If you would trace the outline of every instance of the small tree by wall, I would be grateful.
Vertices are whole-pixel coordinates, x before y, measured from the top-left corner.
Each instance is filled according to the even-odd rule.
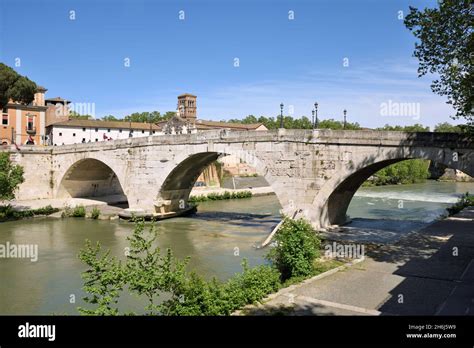
[[[13,164],[8,153],[0,153],[0,200],[10,200],[15,198],[15,192],[20,184],[24,182],[23,169],[20,165]]]

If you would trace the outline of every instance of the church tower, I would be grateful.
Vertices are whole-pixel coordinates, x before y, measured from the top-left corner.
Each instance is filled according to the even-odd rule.
[[[182,118],[194,124],[197,117],[196,106],[196,101],[197,97],[194,95],[185,93],[187,94],[178,95],[178,115]]]

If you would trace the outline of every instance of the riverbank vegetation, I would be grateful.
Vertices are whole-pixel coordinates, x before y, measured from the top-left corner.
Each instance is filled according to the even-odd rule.
[[[10,200],[15,198],[15,192],[20,184],[24,182],[24,171],[22,167],[11,162],[9,153],[4,152],[0,154],[0,201],[6,200]]]
[[[446,209],[448,212],[449,216],[455,215],[456,214],[465,208],[469,206],[474,206],[474,195],[473,195],[468,192],[464,194],[464,195],[460,197],[457,203],[456,203],[452,206]]]
[[[188,201],[192,203],[209,201],[234,199],[251,198],[252,196],[252,192],[250,191],[246,191],[232,192],[226,191],[223,193],[210,193],[206,195],[192,196],[190,197]]]
[[[50,215],[59,211],[59,208],[54,208],[50,205],[41,208],[35,209],[19,210],[15,210],[13,206],[9,205],[2,205],[0,208],[0,222],[19,220],[21,219],[28,218],[36,216],[45,216]]]
[[[86,210],[84,206],[80,205],[77,206],[73,208],[68,206],[65,206],[63,212],[62,210],[61,216],[62,218],[73,217],[78,217],[78,218],[87,216],[86,215]]]
[[[405,184],[410,184],[423,182],[430,177],[429,166],[431,161],[419,159],[413,159],[411,160],[407,160],[393,164],[382,169],[375,173],[370,179],[365,182],[363,186],[377,186],[382,185]]]
[[[271,263],[250,268],[245,258],[242,263],[242,271],[223,283],[215,278],[208,280],[194,272],[188,271],[189,257],[182,261],[176,258],[171,249],[161,250],[156,244],[157,232],[153,224],[148,226],[142,221],[137,221],[133,234],[128,239],[130,246],[127,250],[124,261],[111,256],[109,251],[104,251],[98,242],[95,246],[87,240],[85,248],[80,251],[79,257],[88,269],[83,273],[85,297],[88,308],[78,307],[80,313],[86,315],[117,315],[124,314],[133,315],[137,313],[119,311],[120,294],[125,290],[147,301],[143,310],[146,315],[228,315],[245,306],[262,300],[269,294],[277,291],[288,284],[327,270],[328,263],[324,267],[318,261],[321,243],[318,236],[309,223],[302,220],[292,220],[287,218],[276,235],[277,244],[268,254],[266,258]]]

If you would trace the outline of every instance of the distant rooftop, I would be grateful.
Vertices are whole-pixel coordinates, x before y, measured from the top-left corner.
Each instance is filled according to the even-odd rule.
[[[179,95],[178,98],[183,97],[189,96],[192,97],[197,98],[197,96],[192,94],[186,93]]]
[[[263,125],[262,123],[249,124],[239,123],[223,122],[215,121],[201,120],[197,120],[195,124],[197,129],[203,129],[224,128],[242,130],[254,130]]]
[[[67,100],[60,97],[54,97],[56,98],[51,98],[45,99],[46,104],[48,102],[62,102],[69,103],[71,102]]]
[[[149,130],[151,129],[156,131],[162,128],[158,125],[154,124],[137,122],[119,121],[112,121],[90,120],[76,119],[72,118],[67,121],[58,122],[50,125],[53,126],[61,126],[78,127],[101,128],[123,129],[144,130]]]

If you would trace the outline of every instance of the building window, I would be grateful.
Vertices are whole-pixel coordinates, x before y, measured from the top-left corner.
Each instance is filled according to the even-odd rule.
[[[34,130],[34,116],[27,116],[27,130],[32,131],[30,130]]]
[[[119,129],[119,133],[122,133],[122,129]]]
[[[107,132],[110,132],[112,130],[108,129]]]
[[[73,133],[73,137],[77,136],[76,135],[76,133]]]
[[[152,131],[152,134],[155,134],[155,131]]]
[[[8,125],[8,115],[7,113],[3,113],[2,116],[2,125]]]
[[[98,138],[97,139],[96,137],[95,142],[98,142]]]
[[[98,128],[95,128],[95,132],[98,132]]]
[[[62,132],[61,133],[60,131],[59,136],[62,136]]]
[[[84,138],[82,138],[82,143],[85,143],[86,141],[86,139]]]
[[[82,128],[83,132],[87,131],[86,130],[86,128]]]
[[[146,133],[144,132],[146,131],[142,130],[142,134]]]

